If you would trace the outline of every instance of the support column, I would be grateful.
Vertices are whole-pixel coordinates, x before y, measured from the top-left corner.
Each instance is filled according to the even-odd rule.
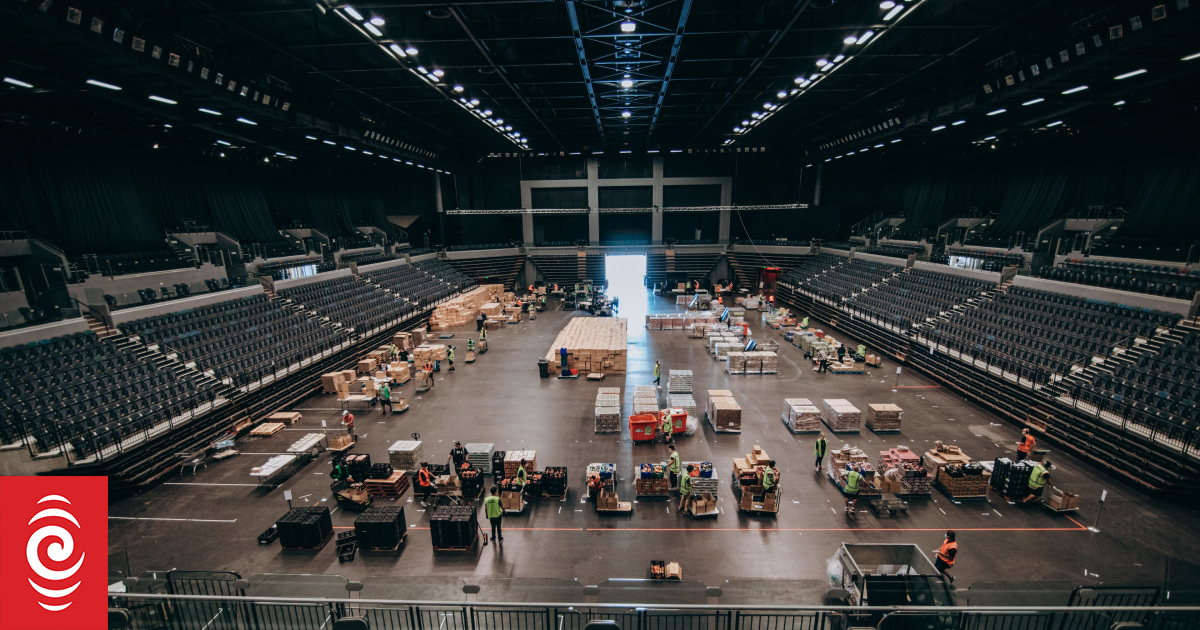
[[[441,242],[443,246],[448,245],[445,228],[445,216],[443,204],[443,198],[439,172],[432,173],[435,187],[435,208],[437,215]]]
[[[523,242],[526,247],[530,247],[534,245],[534,223],[532,213],[526,208],[522,215],[522,226]]]
[[[599,207],[599,193],[598,160],[590,157],[587,161],[587,200],[590,211],[588,224],[589,232],[589,244],[595,246],[600,244]]]
[[[821,202],[822,181],[823,177],[824,165],[823,167],[824,162],[817,163],[816,179],[814,183],[814,191],[813,206],[819,206]]]
[[[663,184],[663,160],[660,156],[653,159],[652,200],[652,205],[655,209],[652,215],[652,245],[661,245],[662,241],[663,217],[662,209],[664,196]]]
[[[731,211],[728,209],[719,210],[719,217],[718,240],[719,244],[728,244],[730,240],[730,233]],[[721,206],[727,208],[732,205],[732,181],[722,182],[721,189]]]

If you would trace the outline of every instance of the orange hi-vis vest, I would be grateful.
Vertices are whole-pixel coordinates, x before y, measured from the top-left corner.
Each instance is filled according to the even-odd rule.
[[[943,543],[939,549],[937,555],[937,557],[949,566],[953,566],[955,562],[955,557],[951,557],[950,554],[951,550],[957,550],[958,546],[956,541],[949,541],[947,538]]]
[[[1025,434],[1023,443],[1019,444],[1018,449],[1020,452],[1029,453],[1036,444],[1036,440],[1032,434]]]
[[[426,469],[421,469],[419,472],[419,484],[423,487],[427,487],[432,485],[432,476],[430,472]]]

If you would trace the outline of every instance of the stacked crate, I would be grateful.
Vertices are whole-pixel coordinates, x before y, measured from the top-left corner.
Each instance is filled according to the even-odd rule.
[[[778,356],[776,352],[762,349],[765,344],[761,344],[758,351],[761,356],[761,374],[774,374],[778,373]],[[774,344],[777,348],[779,344]]]
[[[833,433],[860,433],[861,412],[845,399],[823,399],[821,417]]]
[[[441,506],[434,509],[429,518],[431,540],[434,549],[468,549],[476,543],[476,537],[479,530],[475,506]]]
[[[526,473],[529,474],[537,470],[536,455],[536,451],[530,450],[524,450],[520,451],[506,451],[503,467],[504,473],[504,478],[515,478],[520,467],[522,459],[526,461]]]
[[[621,413],[620,388],[600,388],[595,404],[595,433],[616,433],[620,431],[621,425]]]
[[[1012,499],[1024,499],[1029,493],[1028,486],[1029,478],[1036,463],[1025,460],[1014,462],[1008,458],[1002,457],[994,460],[992,475],[990,481],[990,486],[1005,498]]]
[[[726,364],[726,372],[729,374],[746,374],[747,353],[740,351],[728,352]]]
[[[402,440],[394,443],[388,450],[389,456],[389,460],[394,470],[403,471],[414,471],[418,469],[422,460],[422,444],[420,441]]]
[[[436,307],[430,317],[430,329],[436,331],[473,322],[480,311],[481,307],[489,300],[492,295],[503,290],[503,285],[480,285],[472,291],[442,303]]]
[[[679,408],[683,410],[691,417],[697,417],[697,406],[692,394],[671,394],[667,397],[669,398],[670,407],[675,408]]]
[[[741,345],[736,343],[722,342],[715,345],[715,354],[718,361],[723,361],[727,360],[729,352],[738,351],[741,347]]]
[[[708,390],[709,397],[706,408],[706,415],[709,422],[717,432],[740,433],[741,423],[741,410],[740,406],[728,390]]]
[[[782,420],[792,433],[816,433],[820,431],[821,411],[807,398],[789,398],[784,400]]]
[[[876,433],[898,433],[900,429],[902,410],[899,406],[892,404],[869,404],[866,422],[866,427]]]
[[[393,550],[397,548],[406,534],[407,528],[403,506],[373,506],[368,508],[355,520],[354,527],[358,547],[365,550]]]
[[[633,414],[650,414],[659,412],[659,404],[656,387],[652,386],[637,386],[634,397]]]
[[[560,349],[567,349],[567,367],[575,369],[584,374],[595,372],[610,374],[624,374],[626,370],[627,346],[627,326],[625,318],[572,318],[558,335],[545,358],[555,365],[560,365]]]
[[[332,535],[331,513],[328,507],[291,508],[285,515],[276,522],[280,542],[282,547],[288,549],[299,549],[314,550],[323,546]]]
[[[492,473],[492,462],[494,451],[494,443],[469,443],[464,446],[467,452],[467,462],[480,471],[483,475],[488,475]]]
[[[691,393],[693,390],[693,372],[690,370],[668,370],[668,393]]]

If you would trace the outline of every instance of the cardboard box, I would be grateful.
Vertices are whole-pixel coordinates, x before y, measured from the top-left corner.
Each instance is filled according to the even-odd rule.
[[[742,497],[739,505],[740,509],[747,510],[755,509],[754,508],[753,494],[749,492],[743,491]]]
[[[348,383],[355,380],[357,377],[355,370],[341,370],[342,380]]]
[[[776,494],[772,493],[764,494],[763,501],[763,510],[773,512],[778,510]]]
[[[669,579],[681,579],[681,567],[678,562],[670,562],[666,564],[665,571],[665,577]]]

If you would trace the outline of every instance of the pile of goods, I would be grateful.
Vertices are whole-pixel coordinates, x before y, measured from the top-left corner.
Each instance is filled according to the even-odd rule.
[[[727,354],[726,371],[729,374],[746,374],[746,352],[738,351],[734,351]]]
[[[433,549],[466,549],[471,547],[475,544],[479,528],[476,518],[476,507],[472,505],[466,506],[441,506],[434,508],[429,518],[430,533]]]
[[[668,370],[668,393],[683,394],[690,394],[693,390],[693,372],[690,370]]]
[[[491,285],[481,285],[467,293],[442,303],[436,307],[430,317],[430,331],[443,330],[450,327],[473,323],[480,312],[483,305],[489,302],[494,294],[503,292],[503,285]]]
[[[595,404],[595,433],[616,433],[620,431],[621,425],[621,401],[620,388],[612,387],[599,388]]]
[[[358,547],[367,550],[395,550],[403,540],[407,531],[403,506],[374,506],[368,508],[357,517],[354,524],[355,536]]]
[[[822,404],[821,418],[833,433],[860,433],[861,412],[846,399],[823,399]]]
[[[733,459],[733,471],[736,482],[735,494],[739,499],[739,509],[750,511],[777,512],[778,506],[776,492],[766,493],[762,484],[763,472],[771,459],[760,446],[754,445],[751,452],[743,457]]]
[[[637,469],[635,479],[635,494],[639,497],[669,497],[669,486],[670,482],[665,463],[643,463]]]
[[[924,465],[931,473],[936,472],[934,483],[953,499],[976,498],[985,498],[991,474],[978,464],[972,463],[972,459],[964,453],[955,445],[945,445],[940,441],[935,441],[935,448],[924,455]]]
[[[568,482],[567,467],[556,467],[548,466],[540,475],[539,483],[542,495],[548,498],[561,498],[565,497],[567,490]]]
[[[678,562],[667,562],[660,560],[652,560],[650,570],[650,579],[670,579],[681,580],[681,568]]]
[[[784,423],[792,433],[815,433],[820,432],[821,412],[808,398],[786,398],[784,402],[782,417]]]
[[[931,494],[933,477],[921,464],[920,456],[905,446],[900,446],[884,451],[880,451],[877,463],[878,470],[883,471],[887,477],[898,477],[901,484],[901,490],[892,492],[899,494],[925,496]]]
[[[481,470],[472,466],[469,466],[458,471],[457,479],[461,485],[460,489],[462,496],[470,498],[479,497],[483,490],[484,480],[484,475]]]
[[[1043,500],[1046,505],[1056,510],[1064,511],[1069,510],[1078,510],[1078,505],[1079,495],[1064,491],[1051,485],[1044,494]]]
[[[415,365],[422,366],[427,363],[431,364],[438,361],[447,361],[447,347],[443,344],[422,344],[413,349],[412,356]]]
[[[706,408],[706,418],[716,432],[729,433],[741,433],[741,408],[729,390],[708,390],[708,400]]]
[[[328,507],[292,508],[275,523],[281,545],[284,549],[294,549],[315,550],[321,548],[332,536],[333,531],[330,511]]]
[[[646,327],[651,330],[680,330],[684,329],[684,320],[682,312],[677,314],[657,315],[646,315]],[[679,296],[681,300],[685,296]]]
[[[693,396],[690,394],[671,394],[668,396],[670,407],[682,409],[686,413],[692,418],[697,417],[697,406]]]
[[[1029,493],[1028,482],[1036,463],[1028,460],[1015,462],[1005,456],[994,460],[992,473],[989,484],[991,488],[1006,499],[1019,501],[1025,498]]]
[[[396,442],[388,448],[389,458],[390,463],[395,470],[402,471],[415,471],[419,469],[422,458],[422,444],[420,441],[402,440]]]
[[[900,430],[901,418],[903,411],[899,406],[892,404],[869,404],[866,422],[866,427],[876,433],[898,433]]]
[[[861,449],[844,444],[842,449],[829,451],[830,463],[829,468],[832,479],[839,488],[844,488],[846,483],[848,474],[847,465],[852,464],[855,469],[859,471],[863,478],[860,482],[858,495],[862,497],[877,496],[882,493],[876,483],[876,469],[869,461],[867,454]]]
[[[492,474],[492,467],[494,448],[494,443],[469,443],[464,446],[467,452],[467,461],[483,475],[488,475]]]
[[[561,369],[560,349],[567,348],[567,367],[582,373],[624,374],[626,370],[627,346],[627,320],[623,318],[573,318],[559,333],[546,356],[551,365]]]
[[[634,397],[633,413],[637,415],[648,414],[656,414],[659,410],[659,406],[657,390],[654,385],[642,385],[636,387]]]
[[[504,478],[509,479],[515,478],[523,460],[526,461],[525,468],[527,475],[532,473],[537,469],[536,456],[536,451],[532,450],[524,450],[520,451],[506,451],[503,466],[504,474]]]

